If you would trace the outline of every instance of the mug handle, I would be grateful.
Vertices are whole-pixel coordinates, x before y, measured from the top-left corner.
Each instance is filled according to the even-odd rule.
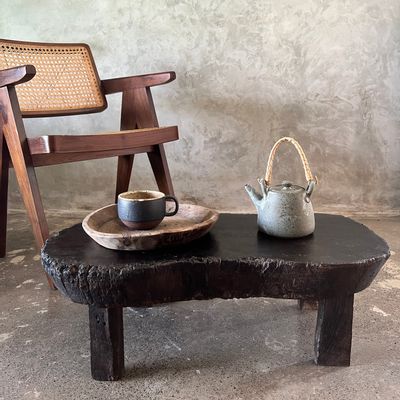
[[[166,201],[171,200],[175,203],[175,210],[170,212],[166,212],[165,215],[166,216],[172,216],[176,215],[179,209],[179,205],[177,200],[174,196],[166,195],[165,198]]]

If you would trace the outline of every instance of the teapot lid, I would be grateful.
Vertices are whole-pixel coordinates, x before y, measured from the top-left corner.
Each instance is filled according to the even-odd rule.
[[[269,187],[269,190],[273,192],[278,192],[292,194],[303,192],[306,190],[302,187],[298,185],[292,184],[291,182],[287,181],[283,181],[282,184]]]

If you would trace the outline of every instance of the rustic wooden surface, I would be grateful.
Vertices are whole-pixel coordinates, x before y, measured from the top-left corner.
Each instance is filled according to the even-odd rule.
[[[345,217],[323,214],[316,214],[316,230],[312,236],[291,240],[274,238],[257,232],[256,215],[231,215],[223,214],[209,235],[184,246],[146,252],[126,252],[106,250],[90,239],[78,224],[63,231],[48,240],[42,251],[42,262],[58,288],[75,302],[89,304],[90,309],[120,308],[126,306],[143,306],[182,300],[222,298],[271,297],[297,299],[318,302],[318,315],[315,336],[315,362],[320,365],[348,366],[350,362],[352,333],[353,301],[355,293],[368,287],[389,256],[390,252],[386,242],[364,226]],[[91,315],[92,373],[95,379],[106,380],[118,379],[121,368],[111,368],[121,352],[121,346],[114,346],[108,342],[98,346],[96,337],[107,337],[107,327],[96,325]],[[114,328],[122,331],[122,322],[117,321]]]
[[[355,293],[368,287],[390,254],[386,242],[363,225],[345,217],[323,214],[316,214],[316,232],[308,237],[291,240],[273,238],[257,232],[256,215],[235,215],[223,214],[210,233],[203,238],[182,246],[145,252],[120,252],[107,250],[96,243],[84,232],[80,224],[62,231],[48,240],[42,252],[43,264],[58,288],[75,302],[103,306],[139,306],[183,300],[200,299],[262,296],[313,300]]]
[[[210,230],[218,218],[218,213],[207,208],[195,205],[181,204],[178,213],[174,216],[164,218],[160,225],[153,229],[149,230],[130,230],[119,220],[117,212],[117,206],[112,204],[88,215],[84,220],[82,224],[85,232],[101,245],[109,249],[120,250],[148,250],[165,246],[187,243],[204,235]]]

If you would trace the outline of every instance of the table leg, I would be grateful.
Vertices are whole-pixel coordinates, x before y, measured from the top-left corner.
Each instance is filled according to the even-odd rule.
[[[352,330],[353,310],[354,294],[346,296],[341,296],[333,298],[323,299],[319,301],[316,331],[315,336],[315,361],[317,365],[334,366],[350,366],[350,360],[351,350]]]
[[[113,381],[121,378],[124,371],[124,353],[123,330],[123,307],[103,308],[93,305],[89,305],[89,312],[90,337],[91,357],[91,372],[94,379],[102,381]]]

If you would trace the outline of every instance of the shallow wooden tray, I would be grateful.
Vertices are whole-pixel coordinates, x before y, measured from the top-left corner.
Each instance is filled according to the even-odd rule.
[[[118,250],[149,250],[165,246],[187,243],[204,235],[209,231],[218,219],[218,212],[198,205],[180,204],[178,213],[172,217],[165,217],[161,224],[154,229],[150,230],[130,230],[126,228],[118,218],[116,205],[112,204],[95,211],[90,214],[83,220],[82,224],[83,228],[88,235],[100,245],[109,249]]]

